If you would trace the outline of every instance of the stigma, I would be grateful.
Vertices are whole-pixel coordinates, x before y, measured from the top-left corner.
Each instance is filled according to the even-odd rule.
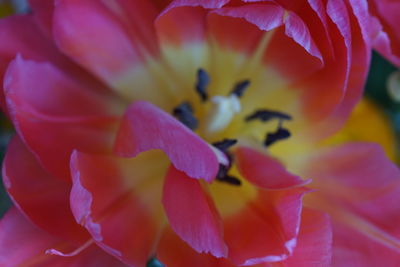
[[[230,124],[233,119],[235,115],[241,111],[241,106],[239,98],[236,94],[231,94],[228,96],[215,96],[211,98],[211,106],[208,112],[205,123],[205,133],[209,135],[223,130]]]

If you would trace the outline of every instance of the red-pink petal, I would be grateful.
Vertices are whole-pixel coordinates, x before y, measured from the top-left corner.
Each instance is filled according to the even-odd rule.
[[[62,51],[72,58],[81,65],[85,67],[102,79],[110,83],[114,82],[116,78],[130,71],[145,59],[146,54],[156,54],[158,49],[153,22],[157,14],[156,8],[148,1],[131,1],[123,0],[110,2],[106,1],[80,0],[66,1],[62,0],[57,2],[54,17],[54,35],[57,43]]]
[[[38,60],[43,60],[45,59],[54,61],[55,57],[55,48],[43,35],[34,22],[33,18],[28,15],[23,16],[13,16],[0,19],[0,39],[2,40],[0,43],[0,77],[3,78],[8,63],[19,53],[26,57]],[[6,108],[3,92],[3,90],[0,90],[0,104],[2,109],[5,110]]]
[[[217,257],[222,257],[226,256],[227,252],[226,246],[223,241],[222,224],[220,217],[210,196],[207,194],[198,180],[191,179],[184,173],[175,169],[172,165],[166,175],[163,193],[163,203],[167,217],[172,228],[180,237],[199,253],[207,252]]]
[[[320,212],[307,208],[303,208],[299,234],[296,246],[293,255],[286,260],[282,262],[282,266],[293,267],[300,267],[323,266],[330,266],[332,255],[332,233],[330,219],[325,213]]]
[[[332,218],[364,233],[371,239],[392,247],[400,251],[400,231],[397,223],[400,219],[400,207],[396,203],[400,203],[400,171],[397,166],[388,159],[381,147],[375,144],[361,143],[353,143],[324,150],[314,155],[310,160],[305,173],[314,180],[311,186],[318,189],[311,194],[307,203],[312,206],[329,212]]]
[[[201,41],[205,40],[206,36],[206,21],[207,11],[200,7],[183,7],[173,8],[171,6],[168,12],[163,12],[163,14],[158,17],[155,23],[157,31],[158,36],[163,44],[165,43],[172,44],[177,46],[181,45],[185,43],[192,43]],[[183,20],[186,23],[182,23]]]
[[[18,137],[14,137],[9,144],[3,164],[3,175],[4,183],[10,196],[16,205],[37,225],[55,236],[68,240],[76,242],[82,242],[88,240],[89,236],[85,230],[75,222],[69,204],[69,194],[71,187],[70,183],[61,180],[49,174],[41,167],[32,153],[28,151],[25,146]]]
[[[52,37],[52,25],[53,19],[54,5],[54,1],[52,0],[29,0],[29,5],[32,10],[33,14],[34,17],[36,22],[47,37],[51,39]]]
[[[232,49],[236,51],[244,52],[250,54],[256,49],[266,31],[270,31],[283,25],[283,21],[284,9],[281,7],[273,3],[268,3],[266,4],[248,5],[237,8],[228,7],[221,9],[217,9],[211,12],[208,18],[208,26],[210,33],[217,41],[220,46],[226,49]]]
[[[304,181],[299,177],[289,173],[281,163],[276,159],[272,158],[272,157],[250,148],[246,147],[240,147],[235,150],[235,155],[240,173],[249,181],[260,188],[267,189],[281,189],[305,185],[311,181],[309,180]]]
[[[16,208],[11,208],[4,217],[0,220],[0,266],[48,266],[69,267],[92,266],[126,266],[100,249],[93,245],[86,249],[76,256],[70,257],[63,257],[46,254],[47,249],[55,247],[74,251],[75,247],[61,239],[58,239],[35,226],[20,214]]]
[[[331,116],[333,118],[332,122],[339,121],[338,126],[341,126],[349,116],[351,112],[362,96],[364,87],[368,73],[371,57],[371,53],[370,51],[371,47],[368,29],[368,10],[367,3],[363,1],[355,1],[351,0],[347,7],[350,16],[351,30],[351,45],[349,53],[350,65],[348,72],[348,76],[347,85],[345,82],[344,93],[341,103],[336,108]],[[340,21],[340,16],[336,19]]]
[[[192,248],[186,243],[171,229],[168,226],[163,232],[161,239],[158,245],[156,257],[166,266],[181,267],[235,267],[237,266],[231,263],[226,259],[222,258],[217,258],[209,254],[205,253],[199,253]]]
[[[120,155],[126,157],[134,157],[143,151],[147,151],[153,149],[160,149],[164,151],[177,169],[184,172],[192,178],[204,179],[209,182],[215,179],[219,166],[217,157],[208,144],[190,130],[184,125],[173,117],[150,103],[142,101],[136,101],[127,110],[122,121],[117,137],[115,147],[115,151]]]
[[[228,246],[229,252],[228,257],[235,265],[249,265],[280,261],[284,260],[292,254],[296,244],[300,226],[300,222],[302,207],[302,196],[307,192],[305,188],[298,187],[293,189],[270,191],[260,191],[257,199],[250,203],[241,211],[234,215],[224,219],[224,238]]]
[[[2,41],[0,44],[0,55],[2,59],[12,60],[18,52],[25,57],[35,60],[41,60],[58,61],[62,58],[61,54],[58,54],[54,45],[47,39],[36,25],[32,16],[28,15],[24,15],[20,16],[13,16],[0,19],[0,37]]]
[[[229,2],[231,1],[229,0],[176,0],[171,2],[171,4],[162,12],[164,13],[174,8],[181,7],[200,7],[204,8],[209,9],[221,8],[222,7]]]
[[[374,24],[374,48],[380,53],[394,64],[399,67],[400,65],[400,54],[399,50],[400,42],[400,31],[398,27],[400,20],[398,15],[400,11],[400,4],[398,1],[382,0],[372,0],[374,1],[369,1],[371,13],[377,18],[372,18],[372,24]]]
[[[400,249],[394,249],[376,240],[371,239],[371,238],[355,229],[339,223],[333,223],[333,250],[332,267],[351,266],[373,267],[380,266],[398,266],[400,259]]]
[[[317,121],[323,118],[319,125],[314,123],[315,127],[310,131],[310,135],[317,133],[321,136],[326,136],[336,131],[345,121],[354,106],[361,97],[366,77],[369,69],[370,58],[370,39],[367,28],[366,21],[368,17],[365,3],[357,5],[353,3],[345,3],[342,1],[328,1],[326,7],[326,11],[329,21],[329,30],[334,50],[334,57],[329,57],[325,62],[325,68],[311,77],[300,86],[306,88],[304,95],[305,104],[304,109],[310,117]],[[321,90],[321,88],[327,88],[328,85],[330,90]]]
[[[69,179],[69,158],[73,148],[91,152],[100,152],[110,150],[113,137],[121,107],[120,102],[97,87],[90,88],[87,84],[78,82],[48,63],[39,63],[28,61],[19,57],[10,65],[5,78],[5,91],[8,108],[15,126],[22,139],[33,151],[45,168],[58,176]]]
[[[322,56],[311,35],[307,26],[302,19],[292,12],[288,12],[283,8],[275,3],[271,2],[263,3],[251,4],[238,7],[227,7],[213,11],[209,17],[210,30],[214,38],[224,47],[232,48],[236,50],[252,54],[260,43],[261,39],[268,31],[275,30],[275,33],[270,32],[272,38],[269,44],[264,48],[263,57],[266,64],[271,65],[284,75],[289,81],[296,81],[304,78],[322,67]],[[303,67],[305,63],[308,67]]]
[[[160,226],[163,222],[161,199],[163,172],[168,163],[166,159],[158,157],[150,157],[146,154],[133,159],[119,159],[115,157],[74,152],[71,161],[71,172],[73,176],[73,186],[70,199],[72,210],[76,220],[88,230],[98,245],[111,254],[125,262],[134,266],[143,266],[152,255]]]

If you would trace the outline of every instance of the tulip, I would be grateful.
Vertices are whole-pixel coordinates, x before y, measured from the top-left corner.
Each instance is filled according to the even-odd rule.
[[[167,266],[293,266],[366,265],[384,261],[389,266],[398,259],[399,245],[396,223],[399,219],[399,171],[378,145],[363,143],[333,144],[328,138],[339,130],[361,96],[370,60],[371,44],[366,3],[362,1],[209,1],[183,0],[166,3],[162,1],[128,1],[58,0],[52,6],[50,1],[31,0],[33,15],[6,18],[0,22],[5,37],[0,46],[0,55],[5,67],[3,107],[13,122],[18,134],[9,144],[3,168],[4,183],[15,205],[0,222],[1,263],[10,266],[33,261],[43,267],[58,264],[108,266],[144,266],[154,255]],[[23,228],[27,235],[17,234]]]

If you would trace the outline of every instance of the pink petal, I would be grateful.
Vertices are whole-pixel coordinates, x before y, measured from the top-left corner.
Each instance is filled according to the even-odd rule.
[[[22,210],[25,215],[37,225],[55,236],[68,240],[76,242],[82,242],[88,240],[89,236],[85,230],[76,223],[72,215],[69,204],[69,194],[71,186],[70,184],[47,173],[39,164],[34,156],[27,149],[18,137],[14,137],[9,144],[3,164],[3,175],[4,183],[10,196],[16,205]]]
[[[312,206],[329,212],[333,219],[365,234],[374,242],[379,242],[400,251],[400,231],[397,223],[400,219],[400,206],[395,204],[400,202],[400,171],[397,166],[387,159],[384,152],[378,145],[365,143],[353,143],[321,151],[313,156],[310,160],[305,173],[313,179],[311,186],[318,190],[311,194],[307,203]]]
[[[46,169],[58,176],[69,179],[69,157],[73,149],[78,148],[84,151],[100,152],[110,150],[113,139],[113,129],[116,125],[120,107],[120,102],[106,93],[86,86],[86,84],[76,82],[50,64],[27,61],[19,57],[10,65],[5,78],[5,92],[10,113],[15,126],[22,139],[34,152]]]
[[[203,179],[210,182],[214,179],[218,171],[219,165],[217,157],[208,144],[206,143],[185,126],[173,117],[150,103],[142,101],[136,101],[127,110],[122,121],[117,137],[115,147],[115,151],[120,155],[126,157],[134,157],[144,151],[155,149],[160,149],[164,151],[177,169],[183,171],[192,178]]]
[[[114,1],[75,0],[71,1],[61,0],[56,3],[54,18],[54,37],[61,50],[79,64],[84,67],[111,86],[115,90],[125,97],[134,98],[147,94],[151,91],[154,96],[157,92],[154,77],[145,75],[149,73],[143,66],[148,57],[158,55],[157,41],[153,24],[157,14],[157,10],[150,1],[143,0],[135,1],[124,0]],[[146,80],[144,85],[138,83],[139,77],[141,83]],[[144,93],[142,86],[148,87]],[[137,85],[132,88],[132,84]]]
[[[211,35],[217,40],[219,45],[225,48],[250,54],[254,52],[266,31],[270,31],[283,25],[283,21],[284,9],[281,7],[273,3],[268,3],[266,4],[261,4],[249,5],[238,7],[228,7],[221,9],[217,9],[210,13],[208,20],[209,28]]]
[[[71,161],[71,172],[73,176],[73,186],[70,199],[73,213],[77,222],[81,224],[89,231],[96,243],[106,251],[128,264],[135,266],[143,266],[152,255],[157,236],[163,221],[161,200],[162,182],[163,175],[168,163],[167,159],[154,152],[145,153],[134,159],[119,159],[115,157],[74,152]]]
[[[2,76],[9,62],[14,59],[17,54],[33,60],[50,62],[75,78],[81,82],[86,82],[95,88],[103,88],[105,86],[96,81],[82,69],[75,65],[66,57],[59,52],[49,37],[45,35],[45,34],[35,22],[36,16],[28,15],[24,15],[22,16],[13,16],[5,18],[0,21],[0,38],[2,41],[0,44],[0,75]],[[42,1],[34,5],[44,9],[49,3],[49,1]]]
[[[19,53],[26,57],[38,60],[44,60],[46,57],[50,60],[54,60],[55,56],[55,48],[43,35],[35,24],[33,18],[27,15],[25,16],[13,16],[0,19],[0,39],[2,40],[0,43],[0,77],[3,77],[8,63]],[[3,92],[1,89],[0,94],[0,105],[4,111],[6,107]]]
[[[376,32],[374,34],[374,48],[379,52],[386,58],[394,64],[399,67],[400,65],[400,53],[398,49],[400,45],[400,31],[398,27],[400,20],[398,15],[400,11],[400,4],[398,1],[382,0],[372,0],[374,1],[369,1],[371,12],[377,18],[372,18],[372,23],[374,23]]]
[[[206,36],[206,19],[207,11],[200,7],[181,7],[173,8],[171,5],[168,10],[162,13],[157,19],[155,23],[158,35],[162,44],[168,43],[177,46],[179,46],[185,43],[194,43],[205,40]],[[181,22],[185,20],[185,24]]]
[[[199,253],[206,252],[218,257],[224,257],[228,253],[222,237],[222,225],[221,220],[213,202],[208,194],[204,190],[198,180],[191,179],[184,173],[177,170],[171,165],[166,176],[163,193],[163,205],[170,224],[175,233],[186,242],[195,250]]]
[[[26,57],[36,60],[46,60],[56,61],[61,59],[61,55],[57,53],[55,46],[47,39],[36,25],[32,16],[28,15],[24,15],[20,16],[13,16],[0,19],[0,37],[2,41],[0,44],[0,54],[3,59],[11,60],[19,53]]]
[[[302,206],[302,197],[307,190],[301,187],[287,190],[265,191],[260,191],[258,198],[251,202],[241,211],[234,215],[224,219],[224,238],[228,246],[229,252],[228,257],[235,265],[251,265],[264,263],[281,261],[292,255],[296,244],[299,231]]]
[[[335,110],[331,116],[332,117],[340,122],[338,125],[341,126],[349,116],[351,112],[362,96],[364,87],[368,73],[371,58],[369,34],[368,31],[369,26],[367,22],[368,16],[368,7],[366,2],[350,0],[351,4],[347,7],[349,11],[351,23],[351,38],[350,67],[348,73],[347,87],[340,104]],[[338,21],[341,18],[337,18]]]
[[[371,238],[355,229],[339,223],[335,223],[333,226],[333,236],[334,234],[332,267],[347,266],[360,266],[364,267],[387,266],[398,266],[400,259],[400,249],[394,249],[376,240],[371,239]]]
[[[52,37],[52,25],[53,19],[54,5],[54,1],[52,0],[29,0],[29,5],[33,12],[34,17],[36,22],[44,33],[45,34],[51,39]]]
[[[292,267],[330,266],[332,255],[332,231],[329,217],[324,213],[312,210],[313,209],[304,208],[302,214],[299,236],[293,255],[281,263],[283,266]]]
[[[235,7],[228,7],[216,10],[212,12],[209,19],[210,27],[213,37],[217,39],[219,44],[232,49],[249,53],[253,53],[264,36],[268,31],[275,30],[271,42],[264,49],[265,64],[270,64],[286,77],[288,80],[293,81],[304,78],[322,67],[322,56],[311,35],[306,24],[294,12],[289,12],[285,16],[285,9],[274,3],[268,2]],[[280,28],[283,24],[285,28]],[[307,63],[307,67],[303,66]]]
[[[169,6],[162,12],[165,13],[174,8],[181,7],[200,7],[208,9],[211,9],[220,8],[230,2],[230,0],[176,0],[171,2]]]
[[[231,263],[226,259],[222,258],[217,258],[209,254],[205,253],[199,253],[192,248],[179,237],[173,230],[168,227],[164,231],[163,233],[157,249],[157,253],[156,257],[166,266],[181,267],[185,267],[189,266],[194,267],[234,267],[237,266]]]
[[[91,266],[126,266],[95,246],[91,246],[76,256],[72,257],[63,257],[51,255],[45,253],[47,249],[56,246],[65,249],[75,249],[70,244],[54,237],[43,231],[32,224],[18,212],[16,208],[11,208],[4,217],[0,220],[0,266],[48,266],[68,267]]]
[[[259,187],[266,189],[281,189],[300,186],[308,184],[310,180],[304,181],[299,177],[287,172],[284,166],[277,160],[267,155],[247,147],[238,147],[235,151],[236,160],[240,173],[250,182]]]
[[[334,58],[327,58],[325,68],[311,77],[300,87],[309,88],[304,91],[304,108],[306,112],[313,120],[318,121],[323,118],[319,125],[314,122],[314,127],[309,134],[314,135],[318,132],[320,136],[327,136],[334,132],[342,126],[352,109],[361,97],[366,76],[368,72],[370,60],[370,43],[366,25],[367,15],[366,4],[346,4],[341,1],[328,1],[326,12],[331,22],[330,33],[334,50]],[[329,84],[329,90],[321,90],[321,88],[326,88]]]

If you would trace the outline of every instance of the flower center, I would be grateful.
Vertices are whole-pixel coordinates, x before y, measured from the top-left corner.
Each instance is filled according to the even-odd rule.
[[[193,131],[198,131],[200,136],[207,140],[215,140],[214,135],[227,129],[237,114],[242,111],[240,98],[244,95],[246,91],[250,86],[251,82],[247,79],[236,83],[227,96],[218,95],[210,97],[207,89],[211,80],[209,75],[204,69],[200,68],[197,72],[197,76],[195,88],[203,107],[208,107],[204,114],[204,118],[198,119],[190,102],[184,101],[173,109],[173,115],[182,123]],[[292,120],[291,116],[282,112],[266,109],[257,109],[253,112],[245,117],[243,123],[248,123],[254,121],[259,121],[263,123],[278,120],[277,130],[267,133],[263,142],[264,147],[268,147],[279,141],[287,139],[291,136],[290,131],[283,126],[284,121]],[[236,139],[224,139],[221,141],[212,143],[212,146],[217,149],[218,154],[224,154],[228,161],[221,162],[219,171],[217,175],[217,181],[225,182],[229,184],[238,186],[241,185],[241,181],[235,177],[228,174],[233,164],[233,156],[228,150],[239,141]]]

